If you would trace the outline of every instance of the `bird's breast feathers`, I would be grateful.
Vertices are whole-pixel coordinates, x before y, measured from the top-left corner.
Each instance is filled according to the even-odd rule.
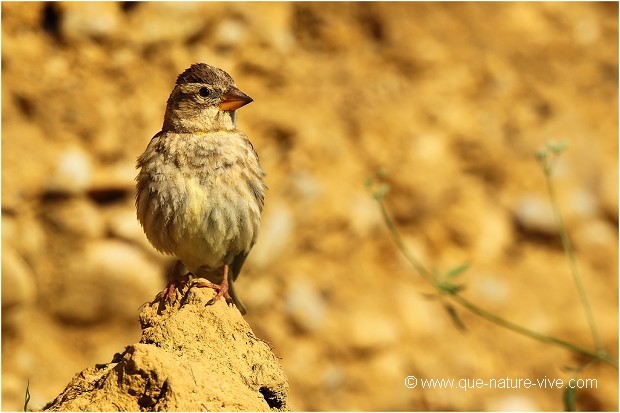
[[[257,238],[262,206],[263,174],[252,148],[245,144],[245,138],[229,137],[228,145],[222,146],[216,137],[201,136],[202,140],[192,138],[193,150],[180,153],[177,149],[179,140],[185,138],[177,135],[159,137],[167,141],[152,142],[158,154],[145,160],[139,175],[138,209],[141,221],[152,244],[162,252],[176,253],[182,261],[191,266],[191,261],[199,260],[208,265],[221,265],[228,255],[249,250]],[[257,188],[261,190],[260,199],[257,203]],[[248,160],[248,151],[253,153]],[[248,168],[255,171],[248,174]],[[240,159],[245,163],[241,168]],[[148,221],[152,225],[143,225]],[[159,185],[153,186],[154,181]]]

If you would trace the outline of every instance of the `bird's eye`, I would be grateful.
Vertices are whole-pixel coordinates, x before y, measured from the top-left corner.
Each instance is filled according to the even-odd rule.
[[[211,93],[209,89],[204,87],[199,89],[199,94],[203,97],[208,97],[210,94]]]

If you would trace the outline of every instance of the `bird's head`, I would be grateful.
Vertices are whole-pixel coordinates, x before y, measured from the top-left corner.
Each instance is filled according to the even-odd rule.
[[[235,130],[235,111],[254,100],[239,90],[231,76],[223,70],[203,63],[193,65],[178,76],[175,87],[168,100],[163,129],[179,132],[204,132],[216,130]]]

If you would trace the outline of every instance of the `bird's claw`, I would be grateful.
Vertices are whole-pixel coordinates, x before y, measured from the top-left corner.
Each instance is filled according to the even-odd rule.
[[[168,304],[172,303],[176,297],[176,291],[181,289],[186,285],[185,281],[176,282],[172,281],[167,284],[167,285],[162,291],[157,294],[155,301],[163,301]]]
[[[232,305],[233,301],[228,291],[229,290],[227,281],[220,284],[213,283],[209,281],[202,282],[196,283],[192,287],[203,288],[212,288],[217,292],[216,295],[207,302],[207,305],[213,305],[220,297],[224,297],[225,300],[228,305]]]

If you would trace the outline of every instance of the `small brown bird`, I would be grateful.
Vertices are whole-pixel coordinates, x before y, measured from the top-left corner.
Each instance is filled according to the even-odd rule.
[[[154,136],[137,162],[138,169],[136,202],[137,216],[150,243],[160,252],[177,256],[179,260],[172,271],[167,287],[157,295],[159,299],[170,300],[174,294],[183,265],[195,276],[209,279],[193,286],[214,288],[217,292],[210,304],[223,296],[228,304],[233,302],[243,315],[246,311],[234,288],[234,283],[247,256],[257,239],[266,186],[263,181],[264,173],[259,163],[258,155],[246,135],[236,128],[235,111],[253,100],[237,88],[231,76],[223,70],[203,63],[195,64],[178,76],[175,86],[168,100],[162,130]]]

